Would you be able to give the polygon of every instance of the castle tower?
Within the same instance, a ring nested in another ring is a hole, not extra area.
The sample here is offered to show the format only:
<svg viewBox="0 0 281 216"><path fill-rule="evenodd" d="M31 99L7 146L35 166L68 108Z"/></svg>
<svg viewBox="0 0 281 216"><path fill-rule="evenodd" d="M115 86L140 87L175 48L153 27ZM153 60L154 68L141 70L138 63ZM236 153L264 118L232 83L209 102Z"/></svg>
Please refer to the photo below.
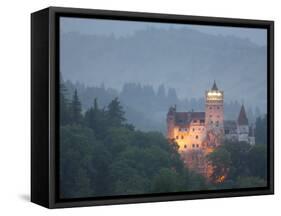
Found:
<svg viewBox="0 0 281 216"><path fill-rule="evenodd" d="M206 91L205 96L205 120L206 130L209 131L219 132L223 132L224 114L224 95L223 91L220 91L217 86L215 80L211 89L211 90Z"/></svg>
<svg viewBox="0 0 281 216"><path fill-rule="evenodd" d="M174 138L174 134L175 120L176 106L172 107L170 107L168 112L167 115L167 120L166 118L167 124L167 137L168 139L172 139Z"/></svg>
<svg viewBox="0 0 281 216"><path fill-rule="evenodd" d="M244 106L244 104L242 104L239 115L237 121L237 125L238 141L242 141L247 142L249 141L249 124L248 120Z"/></svg>

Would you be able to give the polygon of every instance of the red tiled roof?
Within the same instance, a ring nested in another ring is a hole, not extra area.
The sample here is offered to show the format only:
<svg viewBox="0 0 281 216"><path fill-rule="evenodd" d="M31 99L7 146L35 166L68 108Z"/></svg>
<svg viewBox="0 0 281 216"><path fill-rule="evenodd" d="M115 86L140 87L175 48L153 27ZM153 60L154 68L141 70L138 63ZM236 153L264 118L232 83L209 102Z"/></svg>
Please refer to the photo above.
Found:
<svg viewBox="0 0 281 216"><path fill-rule="evenodd" d="M175 118L176 124L189 124L191 121L196 119L197 120L204 120L205 118L205 112L176 112L175 114Z"/></svg>

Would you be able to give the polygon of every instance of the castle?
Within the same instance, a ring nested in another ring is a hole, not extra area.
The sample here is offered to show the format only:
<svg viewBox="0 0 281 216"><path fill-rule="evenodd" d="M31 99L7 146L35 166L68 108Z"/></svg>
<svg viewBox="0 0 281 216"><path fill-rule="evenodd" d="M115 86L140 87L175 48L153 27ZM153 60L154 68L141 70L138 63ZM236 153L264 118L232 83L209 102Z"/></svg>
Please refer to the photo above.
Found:
<svg viewBox="0 0 281 216"><path fill-rule="evenodd" d="M171 141L177 143L179 152L180 152L187 166L206 176L210 176L212 172L212 168L207 163L205 159L206 155L211 152L217 147L222 144L224 140L241 141L254 145L255 144L255 140L253 132L254 130L252 126L249 126L249 123L244 106L242 104L237 120L225 120L224 115L224 92L218 89L215 80L211 89L205 92L205 112L177 112L176 106L170 107L167 116L167 138Z"/></svg>

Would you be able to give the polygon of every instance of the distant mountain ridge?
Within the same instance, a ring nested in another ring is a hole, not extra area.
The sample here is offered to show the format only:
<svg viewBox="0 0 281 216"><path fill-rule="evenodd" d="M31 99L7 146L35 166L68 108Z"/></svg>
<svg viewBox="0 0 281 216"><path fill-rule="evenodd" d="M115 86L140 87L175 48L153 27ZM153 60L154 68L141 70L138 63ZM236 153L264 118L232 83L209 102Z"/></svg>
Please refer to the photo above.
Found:
<svg viewBox="0 0 281 216"><path fill-rule="evenodd" d="M158 86L163 83L166 86L175 88L180 98L201 98L215 78L219 88L225 91L225 100L230 101L235 100L247 102L251 106L258 107L264 112L266 108L266 47L261 47L247 40L229 36L222 36L210 35L191 29L161 29L149 28L149 29L137 31L134 35L127 37L123 37L117 38L113 36L82 35L77 33L71 33L63 34L61 40L61 71L64 79L81 82L91 86L103 83L115 89L121 90L124 84L133 82L150 84L154 86Z"/></svg>

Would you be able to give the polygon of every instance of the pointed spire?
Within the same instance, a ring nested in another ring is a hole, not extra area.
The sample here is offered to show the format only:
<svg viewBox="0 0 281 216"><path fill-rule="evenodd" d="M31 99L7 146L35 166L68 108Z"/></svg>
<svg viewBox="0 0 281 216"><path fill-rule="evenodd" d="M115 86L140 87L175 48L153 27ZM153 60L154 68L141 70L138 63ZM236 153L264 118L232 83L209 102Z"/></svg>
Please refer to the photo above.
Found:
<svg viewBox="0 0 281 216"><path fill-rule="evenodd" d="M212 90L218 91L218 88L216 84L216 83L215 79L212 87Z"/></svg>
<svg viewBox="0 0 281 216"><path fill-rule="evenodd" d="M248 125L248 120L244 106L244 104L242 104L238 119L238 125Z"/></svg>

